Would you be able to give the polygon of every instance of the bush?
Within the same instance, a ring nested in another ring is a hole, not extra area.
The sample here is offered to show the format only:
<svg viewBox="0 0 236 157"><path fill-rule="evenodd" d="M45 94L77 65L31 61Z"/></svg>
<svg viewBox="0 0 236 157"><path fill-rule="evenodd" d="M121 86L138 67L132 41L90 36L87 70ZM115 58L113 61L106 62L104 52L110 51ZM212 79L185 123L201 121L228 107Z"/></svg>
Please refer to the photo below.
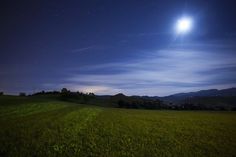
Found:
<svg viewBox="0 0 236 157"><path fill-rule="evenodd" d="M71 97L71 92L65 88L62 88L61 91L60 95L61 93L61 97L64 101L65 100Z"/></svg>
<svg viewBox="0 0 236 157"><path fill-rule="evenodd" d="M26 96L26 93L21 92L20 94L19 92L19 96L23 96L22 97Z"/></svg>

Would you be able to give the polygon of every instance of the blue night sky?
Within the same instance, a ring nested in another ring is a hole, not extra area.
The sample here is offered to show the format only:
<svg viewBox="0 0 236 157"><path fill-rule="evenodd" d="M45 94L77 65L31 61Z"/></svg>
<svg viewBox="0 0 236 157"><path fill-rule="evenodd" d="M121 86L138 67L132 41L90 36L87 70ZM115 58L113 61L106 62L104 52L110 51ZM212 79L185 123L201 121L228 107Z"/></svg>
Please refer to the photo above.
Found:
<svg viewBox="0 0 236 157"><path fill-rule="evenodd" d="M64 87L76 91L93 92L97 94L114 94L122 92L127 95L155 95L162 96L180 92L186 92L214 88L223 89L221 88L236 87L236 13L234 1L210 0L115 0L68 0L62 1L56 0L1 1L0 11L1 15L0 44L0 91L13 94L24 92L30 93L42 90L58 90ZM187 16L193 18L193 28L188 34L177 34L175 29L176 21L183 16Z"/></svg>

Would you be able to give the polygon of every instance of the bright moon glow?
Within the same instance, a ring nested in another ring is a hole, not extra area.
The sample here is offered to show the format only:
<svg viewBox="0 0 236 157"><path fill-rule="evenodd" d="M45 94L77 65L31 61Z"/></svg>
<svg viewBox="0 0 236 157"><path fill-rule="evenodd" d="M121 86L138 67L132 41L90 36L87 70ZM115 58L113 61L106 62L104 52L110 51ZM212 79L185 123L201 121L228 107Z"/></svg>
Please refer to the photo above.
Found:
<svg viewBox="0 0 236 157"><path fill-rule="evenodd" d="M188 33L192 28L192 19L188 17L184 17L180 19L177 21L176 29L177 33L182 34Z"/></svg>

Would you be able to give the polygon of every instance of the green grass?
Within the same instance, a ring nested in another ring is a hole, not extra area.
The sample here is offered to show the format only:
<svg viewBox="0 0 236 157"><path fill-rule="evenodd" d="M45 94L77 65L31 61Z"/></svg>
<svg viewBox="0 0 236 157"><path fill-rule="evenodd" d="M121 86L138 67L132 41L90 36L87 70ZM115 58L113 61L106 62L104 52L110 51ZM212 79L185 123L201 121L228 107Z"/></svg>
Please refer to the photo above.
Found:
<svg viewBox="0 0 236 157"><path fill-rule="evenodd" d="M194 156L198 157L205 156L219 157L223 156L227 157L236 156L236 112L230 112L180 111L162 111L140 110L105 108L55 101L26 100L27 98L5 97L0 99L0 157L11 156L15 157L20 156L24 157L41 156L58 156L69 157L76 156L87 157L91 156L106 157L128 156L126 157L139 156L147 157L158 156L174 156L185 157Z"/></svg>

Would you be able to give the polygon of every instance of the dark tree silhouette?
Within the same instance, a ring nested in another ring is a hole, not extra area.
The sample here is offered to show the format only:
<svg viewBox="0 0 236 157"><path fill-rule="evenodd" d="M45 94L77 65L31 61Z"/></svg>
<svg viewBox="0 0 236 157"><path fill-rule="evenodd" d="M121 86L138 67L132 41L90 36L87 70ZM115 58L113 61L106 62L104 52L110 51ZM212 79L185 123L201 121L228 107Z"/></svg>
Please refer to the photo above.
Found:
<svg viewBox="0 0 236 157"><path fill-rule="evenodd" d="M19 96L23 97L26 96L26 93L22 92L18 94L20 95Z"/></svg>

